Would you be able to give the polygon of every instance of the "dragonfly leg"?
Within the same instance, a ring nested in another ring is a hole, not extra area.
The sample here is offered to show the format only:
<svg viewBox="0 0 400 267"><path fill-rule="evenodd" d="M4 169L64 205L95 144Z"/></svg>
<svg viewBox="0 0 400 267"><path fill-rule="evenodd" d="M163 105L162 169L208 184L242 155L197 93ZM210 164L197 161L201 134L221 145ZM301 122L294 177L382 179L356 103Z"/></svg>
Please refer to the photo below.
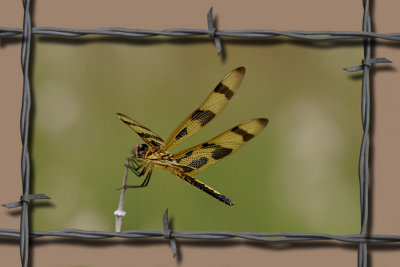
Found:
<svg viewBox="0 0 400 267"><path fill-rule="evenodd" d="M130 168L132 170L136 170L136 171L142 167L144 165L138 162L139 161L132 159L134 158L129 158L128 161L129 162L127 166L126 167Z"/></svg>
<svg viewBox="0 0 400 267"><path fill-rule="evenodd" d="M139 177L143 176L146 172L148 167L148 165L146 165L138 175L137 173L138 177Z"/></svg>
<svg viewBox="0 0 400 267"><path fill-rule="evenodd" d="M142 175L144 174L140 174L144 171L140 171L140 168L145 166L143 165L136 169L130 166L127 167L135 174L135 175L140 177Z"/></svg>
<svg viewBox="0 0 400 267"><path fill-rule="evenodd" d="M139 177L140 177L146 173L147 169L147 165L143 164L144 163L140 164L138 163L134 160L130 159L128 165L125 166L130 169L133 173ZM141 170L139 169L144 168Z"/></svg>
<svg viewBox="0 0 400 267"><path fill-rule="evenodd" d="M136 174L138 171L138 170L140 167L139 168L135 168L131 166L127 165L124 166L130 169L130 170Z"/></svg>
<svg viewBox="0 0 400 267"><path fill-rule="evenodd" d="M144 187L148 185L152 174L153 168L151 168L148 173L142 185L144 186Z"/></svg>
<svg viewBox="0 0 400 267"><path fill-rule="evenodd" d="M148 185L152 174L153 168L150 168L149 172L147 174L145 179L141 185L125 185L125 189L132 188L137 188L146 187ZM145 169L143 173L143 175L146 171L148 167L148 165L146 165L144 169Z"/></svg>

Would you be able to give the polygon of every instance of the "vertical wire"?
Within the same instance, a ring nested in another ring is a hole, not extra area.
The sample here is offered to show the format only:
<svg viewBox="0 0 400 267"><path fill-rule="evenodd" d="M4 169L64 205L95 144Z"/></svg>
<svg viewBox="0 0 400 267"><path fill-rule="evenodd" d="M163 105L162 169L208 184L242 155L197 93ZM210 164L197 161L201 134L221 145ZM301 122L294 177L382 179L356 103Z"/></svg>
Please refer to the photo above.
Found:
<svg viewBox="0 0 400 267"><path fill-rule="evenodd" d="M29 119L30 115L31 101L31 96L29 80L29 60L31 44L31 36L32 32L31 25L31 21L29 12L30 6L30 0L23 0L24 13L22 46L21 51L21 63L23 74L23 103L22 101L20 128L21 126L22 151L21 166L23 186L23 195L26 199L29 194L29 185L30 166L28 146ZM21 226L20 237L20 250L22 266L27 267L28 266L29 252L29 234L28 201L22 201L22 210L20 228Z"/></svg>
<svg viewBox="0 0 400 267"><path fill-rule="evenodd" d="M368 220L368 196L369 174L369 140L370 118L370 66L367 64L363 64L362 94L361 110L363 130L363 136L360 153L359 169L360 191L361 224L361 228L360 235L366 235L366 232ZM363 9L364 7L362 28L363 32L371 32L371 22L369 8L370 4L369 0L363 0ZM367 243L360 243L358 251L358 267L367 267ZM366 37L367 38L363 38L364 54L364 60L369 60L371 53L371 39Z"/></svg>

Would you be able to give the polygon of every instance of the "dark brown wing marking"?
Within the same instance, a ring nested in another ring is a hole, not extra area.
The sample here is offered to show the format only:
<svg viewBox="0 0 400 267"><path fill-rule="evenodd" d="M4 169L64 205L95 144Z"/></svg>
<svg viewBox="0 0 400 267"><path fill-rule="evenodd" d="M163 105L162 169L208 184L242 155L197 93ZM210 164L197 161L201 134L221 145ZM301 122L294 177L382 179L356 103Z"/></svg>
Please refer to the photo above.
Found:
<svg viewBox="0 0 400 267"><path fill-rule="evenodd" d="M153 148L159 151L161 146L165 144L164 143L163 139L146 127L137 122L130 118L120 113L117 113L118 118L122 121L138 134L145 142Z"/></svg>
<svg viewBox="0 0 400 267"><path fill-rule="evenodd" d="M230 88L226 86L222 83L219 83L214 90L214 92L222 94L224 94L227 99L230 100L234 94L234 93Z"/></svg>
<svg viewBox="0 0 400 267"><path fill-rule="evenodd" d="M240 67L230 72L216 87L199 107L187 118L183 121L171 135L161 148L162 151L171 150L190 136L194 134L207 124L218 114L223 110L239 87L245 73L245 67Z"/></svg>
<svg viewBox="0 0 400 267"><path fill-rule="evenodd" d="M244 144L250 140L265 128L268 122L268 120L264 118L259 119L255 119L241 124L223 133L209 141L187 149L174 155L173 158L178 164L188 166L194 169L186 173L195 174L205 169L216 162L226 157L239 149Z"/></svg>

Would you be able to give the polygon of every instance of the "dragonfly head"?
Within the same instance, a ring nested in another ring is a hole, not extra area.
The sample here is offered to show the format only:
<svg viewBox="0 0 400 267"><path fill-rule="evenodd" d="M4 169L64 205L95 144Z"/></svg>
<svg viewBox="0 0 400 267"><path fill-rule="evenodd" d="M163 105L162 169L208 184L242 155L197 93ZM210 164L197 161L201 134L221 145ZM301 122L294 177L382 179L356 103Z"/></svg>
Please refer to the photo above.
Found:
<svg viewBox="0 0 400 267"><path fill-rule="evenodd" d="M144 144L139 144L133 147L132 152L133 156L140 158L144 158L146 154L149 149L149 147L148 145L143 143Z"/></svg>

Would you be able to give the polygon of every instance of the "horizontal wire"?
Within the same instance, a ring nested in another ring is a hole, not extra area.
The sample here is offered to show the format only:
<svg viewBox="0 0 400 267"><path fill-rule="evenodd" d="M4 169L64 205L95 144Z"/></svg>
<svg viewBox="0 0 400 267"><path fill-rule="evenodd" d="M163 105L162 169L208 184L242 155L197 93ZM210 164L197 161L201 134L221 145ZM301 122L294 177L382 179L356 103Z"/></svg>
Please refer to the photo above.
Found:
<svg viewBox="0 0 400 267"><path fill-rule="evenodd" d="M286 233L240 232L229 232L207 231L198 231L194 232L171 232L171 238L194 239L221 239L240 238L250 240L269 242L287 242L332 240L337 241L353 243L389 243L400 242L400 236L396 235L364 235L358 234L336 235L313 233ZM30 238L51 237L65 237L74 238L97 239L104 239L116 237L137 239L140 238L144 238L165 237L165 231L140 231L142 230L115 232L89 231L74 229L64 229L60 230L56 230L43 232L35 231L30 232ZM0 229L0 237L20 238L20 231L15 229Z"/></svg>
<svg viewBox="0 0 400 267"><path fill-rule="evenodd" d="M250 30L216 30L214 35L221 37L236 37L253 38L288 37L299 39L312 40L323 40L358 39L367 37L395 41L400 41L400 33L380 33L368 32L346 31L286 31L264 30ZM32 29L32 34L66 37L78 37L92 34L118 36L123 37L153 37L158 36L179 37L202 36L209 36L209 30L205 29L178 29L156 30L130 29L114 27L91 29L74 29L50 27L37 27ZM22 29L14 28L0 27L0 37L8 37L22 34Z"/></svg>

